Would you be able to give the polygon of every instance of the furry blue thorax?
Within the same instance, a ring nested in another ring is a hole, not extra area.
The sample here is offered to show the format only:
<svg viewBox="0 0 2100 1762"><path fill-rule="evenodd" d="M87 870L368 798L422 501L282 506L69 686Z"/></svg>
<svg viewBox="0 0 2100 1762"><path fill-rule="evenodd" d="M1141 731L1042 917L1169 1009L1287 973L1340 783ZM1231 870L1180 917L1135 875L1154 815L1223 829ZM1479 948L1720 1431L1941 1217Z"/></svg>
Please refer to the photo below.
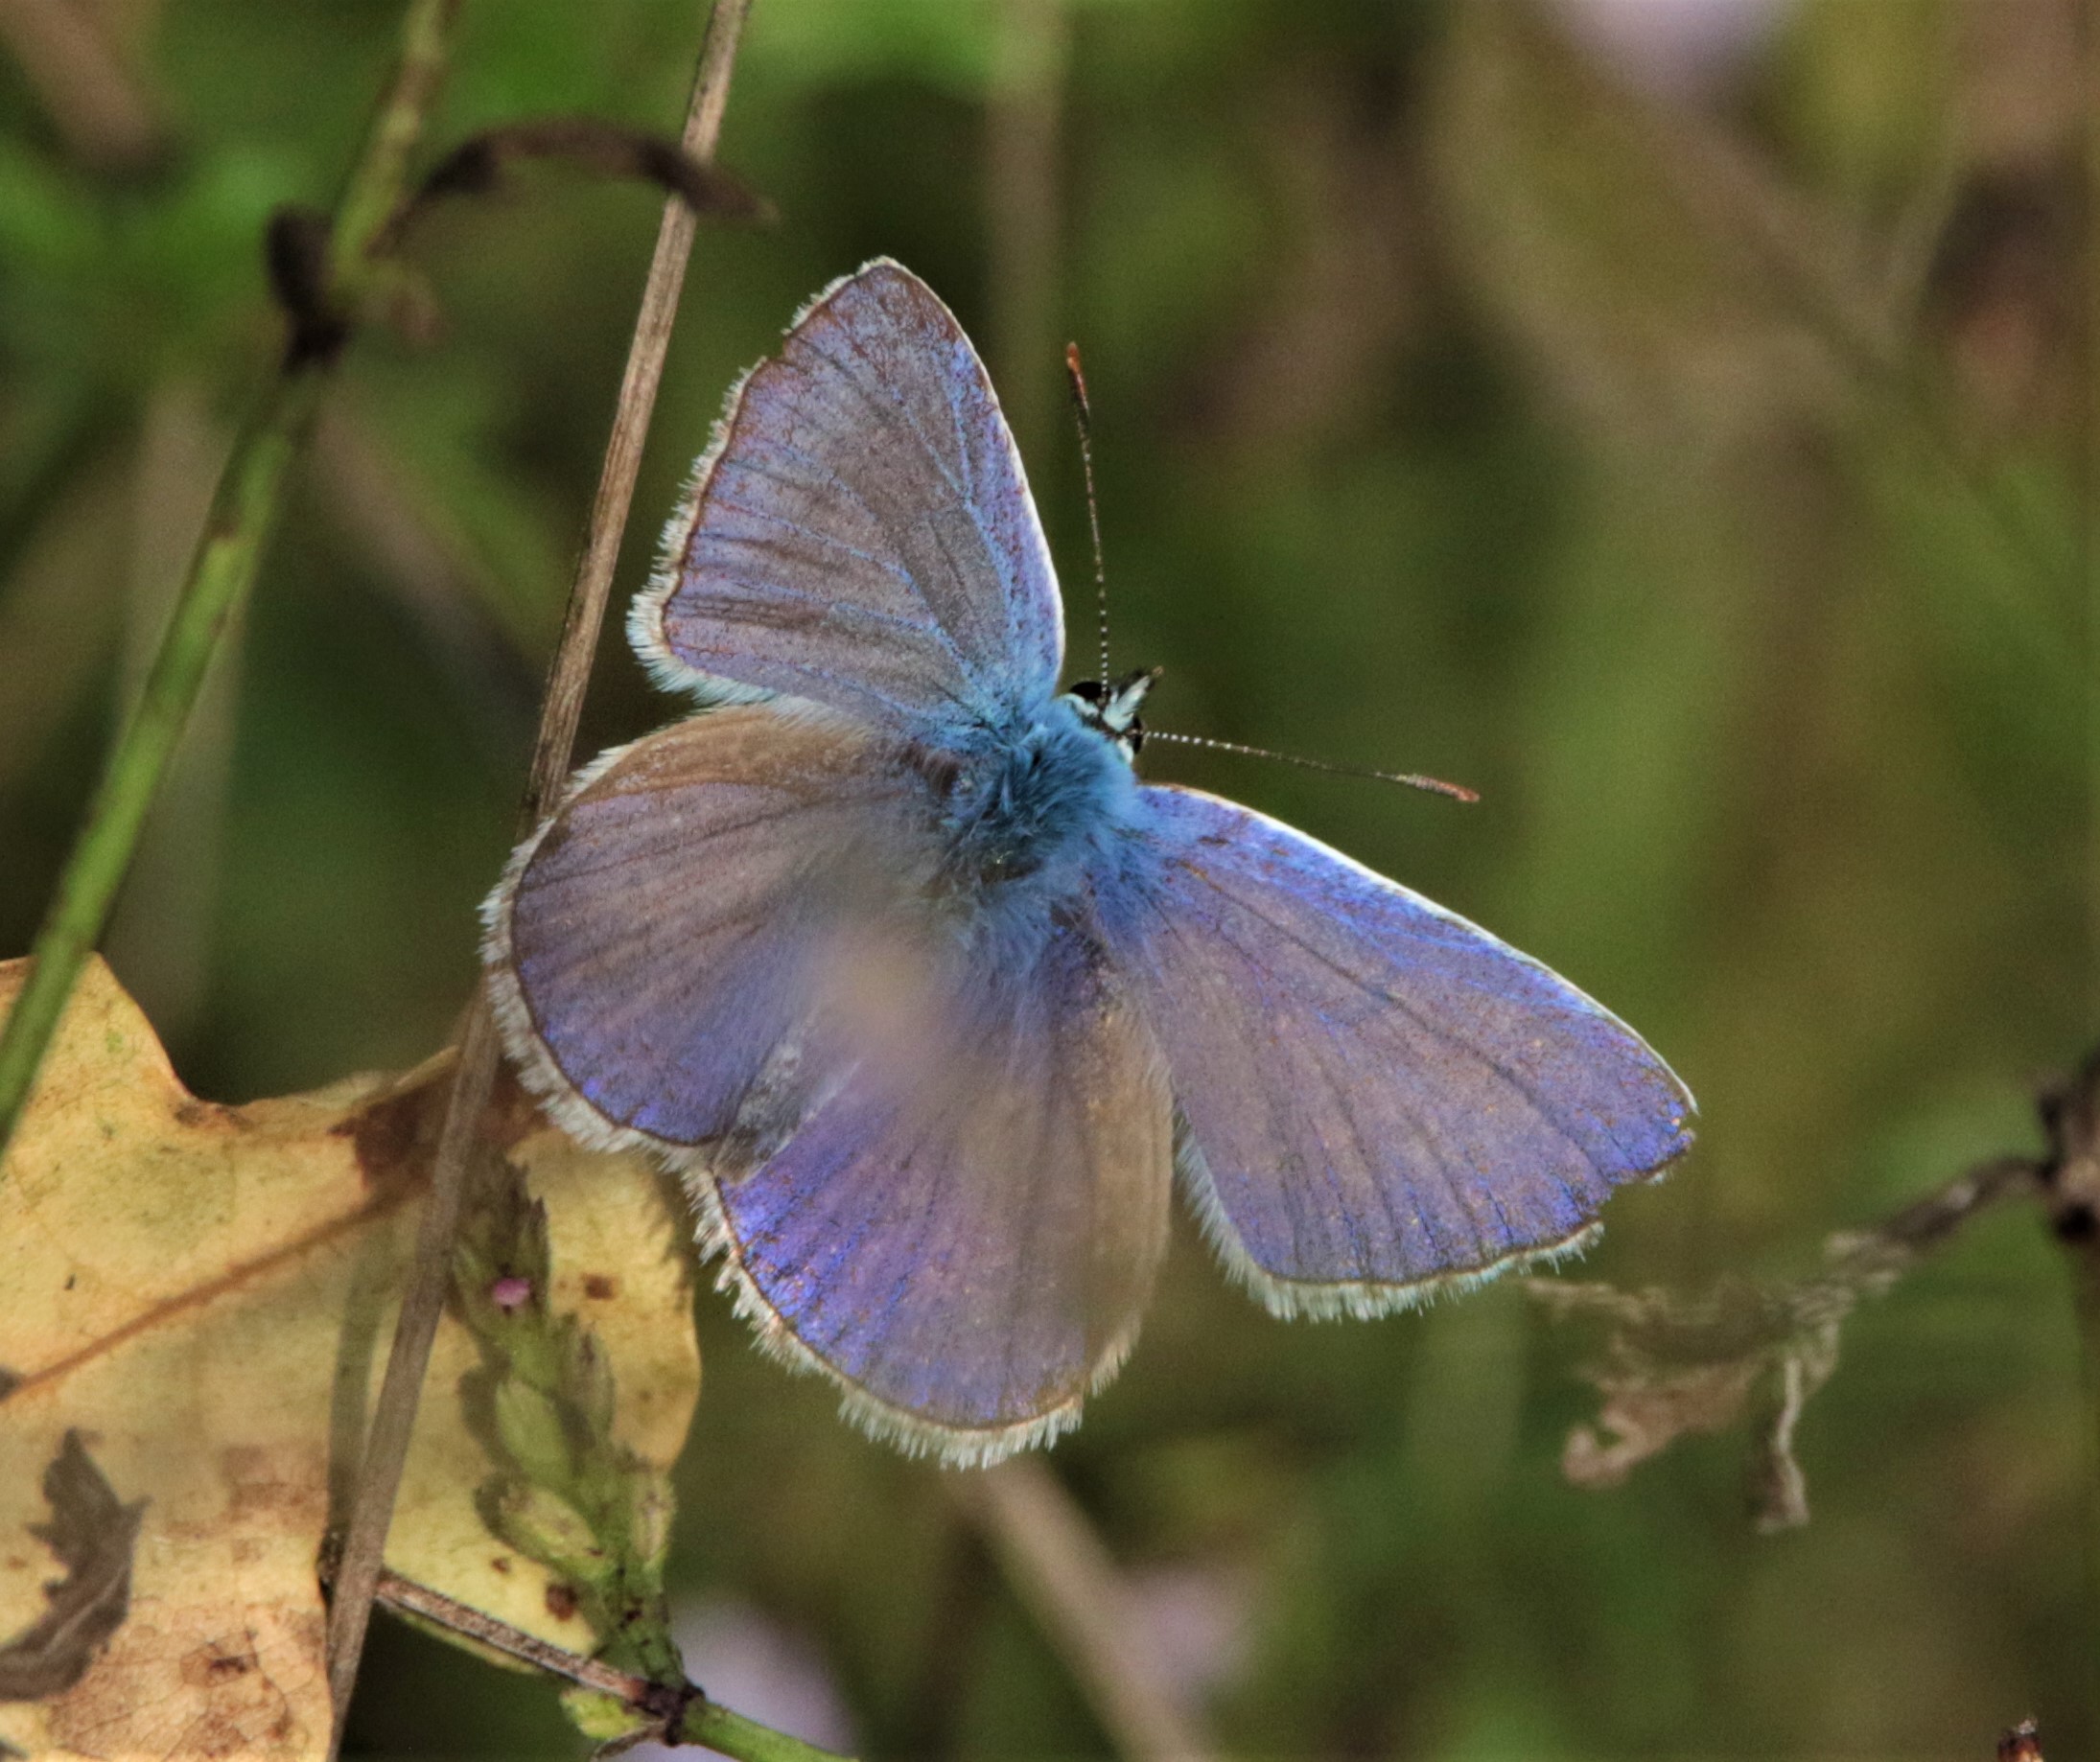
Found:
<svg viewBox="0 0 2100 1762"><path fill-rule="evenodd" d="M1129 760L1111 738L1085 721L1072 697L1051 699L1035 720L964 762L946 795L941 833L948 850L944 882L1017 915L1071 897L1130 823L1137 802L1137 787Z"/></svg>

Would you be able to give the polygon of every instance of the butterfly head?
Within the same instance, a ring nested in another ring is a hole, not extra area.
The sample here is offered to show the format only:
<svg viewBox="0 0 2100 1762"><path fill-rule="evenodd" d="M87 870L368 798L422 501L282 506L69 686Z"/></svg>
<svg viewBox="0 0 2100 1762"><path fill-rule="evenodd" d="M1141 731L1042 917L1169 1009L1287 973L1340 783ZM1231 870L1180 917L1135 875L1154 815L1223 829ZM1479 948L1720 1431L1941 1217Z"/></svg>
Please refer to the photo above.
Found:
<svg viewBox="0 0 2100 1762"><path fill-rule="evenodd" d="M1155 667L1135 672L1113 682L1086 681L1076 683L1064 696L1073 704L1082 724L1109 741L1129 763L1142 748L1144 734L1139 710L1144 699L1164 669Z"/></svg>

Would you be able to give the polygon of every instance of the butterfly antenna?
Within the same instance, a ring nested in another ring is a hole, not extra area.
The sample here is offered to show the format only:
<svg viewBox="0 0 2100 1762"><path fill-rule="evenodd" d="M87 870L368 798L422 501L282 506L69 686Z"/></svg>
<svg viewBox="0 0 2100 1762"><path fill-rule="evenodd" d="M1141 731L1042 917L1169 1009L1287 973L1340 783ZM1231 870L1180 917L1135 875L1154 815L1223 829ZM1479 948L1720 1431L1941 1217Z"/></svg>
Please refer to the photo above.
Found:
<svg viewBox="0 0 2100 1762"><path fill-rule="evenodd" d="M1419 774L1402 774L1336 764L1231 741L1147 729L1144 735L1145 743L1162 742L1265 758L1308 770L1407 786L1468 803L1479 802L1479 793L1465 786Z"/></svg>
<svg viewBox="0 0 2100 1762"><path fill-rule="evenodd" d="M1111 678L1108 640L1108 605L1091 450L1091 412L1078 344L1070 342L1065 350L1065 363L1073 400L1082 459L1093 554L1099 625L1100 667L1099 678L1105 686Z"/></svg>

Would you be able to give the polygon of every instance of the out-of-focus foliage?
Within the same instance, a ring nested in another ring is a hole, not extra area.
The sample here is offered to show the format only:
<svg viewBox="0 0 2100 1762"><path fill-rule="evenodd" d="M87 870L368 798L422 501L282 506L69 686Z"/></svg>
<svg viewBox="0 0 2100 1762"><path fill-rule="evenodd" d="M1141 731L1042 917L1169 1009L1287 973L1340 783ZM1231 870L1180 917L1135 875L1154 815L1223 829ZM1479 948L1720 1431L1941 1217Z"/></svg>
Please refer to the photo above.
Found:
<svg viewBox="0 0 2100 1762"><path fill-rule="evenodd" d="M1666 1185L1616 1200L1592 1275L1645 1287L1801 1272L1827 1232L1879 1217L1983 1153L2032 1148L2028 1090L2083 1050L2094 987L2079 427L2088 394L2074 0L1711 0L1737 22L1695 53L1634 53L1698 7L1588 0L756 0L722 156L782 212L768 234L703 232L627 547L631 587L729 381L824 281L882 250L927 275L991 352L1067 579L1085 594L1085 508L1059 398L1059 342L1086 347L1119 664L1163 661L1159 725L1467 781L1480 809L1164 747L1147 766L1253 800L1488 924L1610 1002L1669 1056L1702 1100L1701 1146ZM1563 1341L1510 1289L1373 1325L1282 1327L1228 1290L1185 1231L1131 1367L1053 1459L1183 1648L1227 1747L1246 1752L1565 1756L1710 1752L1971 1756L2027 1710L2066 1755L2100 1742L2080 1697L2099 1634L2079 1591L2083 1462L2067 1283L2038 1224L2011 1207L1975 1226L1848 1324L1845 1363L1794 1439L1816 1495L1809 1527L1762 1538L1744 1520L1737 1440L1689 1440L1601 1494L1561 1482L1560 1442L1585 1406ZM433 217L417 248L448 320L437 345L360 344L227 669L128 891L109 949L195 1090L230 1101L417 1059L441 1042L473 977L473 910L506 850L534 698L598 461L657 203L549 172ZM25 947L240 405L273 349L255 238L274 202L325 199L378 80L398 9L383 0L70 0L100 17L165 146L143 167L83 152L79 92L11 62L0 86L0 948ZM718 1303L700 1302L712 1375L688 1457L672 1588L728 1594L813 1640L875 1752L1099 1753L1107 1740L929 1471L842 1430L824 1393L754 1357ZM700 27L694 0L471 0L438 135L556 110L675 128ZM545 1696L385 1635L358 1727L368 1752L560 1750ZM672 714L611 637L585 725L590 749Z"/></svg>

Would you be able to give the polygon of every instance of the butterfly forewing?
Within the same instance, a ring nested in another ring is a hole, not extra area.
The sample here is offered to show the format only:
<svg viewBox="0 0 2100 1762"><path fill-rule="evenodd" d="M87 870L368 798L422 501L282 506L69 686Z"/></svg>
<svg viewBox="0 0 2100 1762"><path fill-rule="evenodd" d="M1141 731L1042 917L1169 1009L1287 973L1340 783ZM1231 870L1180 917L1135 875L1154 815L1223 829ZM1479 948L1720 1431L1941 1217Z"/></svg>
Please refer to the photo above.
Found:
<svg viewBox="0 0 2100 1762"><path fill-rule="evenodd" d="M1228 1263L1279 1312L1376 1311L1577 1241L1616 1185L1652 1173L1689 1144L1690 1095L1633 1031L1548 969L1456 916L1263 815L1190 790L1153 787L1143 791L1145 862L1104 916L1168 1062L1184 1130L1183 1170L1188 1196Z"/></svg>
<svg viewBox="0 0 2100 1762"><path fill-rule="evenodd" d="M635 644L665 683L708 693L771 691L823 702L877 726L933 741L964 739L973 728L1005 729L1053 690L1062 651L1056 580L1021 466L983 366L952 315L922 283L897 265L878 261L817 297L789 333L780 355L755 368L733 397L714 451L700 464L691 505L668 531L664 568L630 620Z"/></svg>

